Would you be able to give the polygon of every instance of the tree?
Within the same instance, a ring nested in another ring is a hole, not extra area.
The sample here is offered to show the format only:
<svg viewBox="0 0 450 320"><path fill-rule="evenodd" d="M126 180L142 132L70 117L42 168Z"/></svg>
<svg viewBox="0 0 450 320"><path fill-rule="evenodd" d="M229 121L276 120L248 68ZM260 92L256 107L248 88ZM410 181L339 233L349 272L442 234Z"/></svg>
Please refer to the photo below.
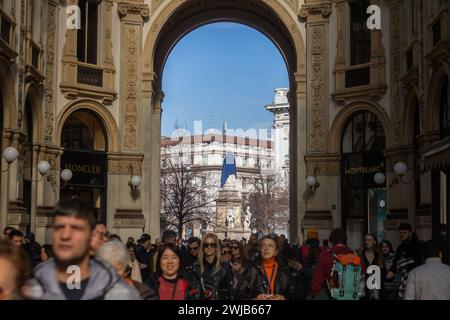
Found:
<svg viewBox="0 0 450 320"><path fill-rule="evenodd" d="M190 165L185 164L181 161L175 164L169 156L163 156L163 167L161 171L161 219L169 226L173 226L177 228L179 236L182 237L183 227L189 223L208 223L215 211L214 201L216 198L213 194L217 188L217 183L203 174L194 167Z"/></svg>
<svg viewBox="0 0 450 320"><path fill-rule="evenodd" d="M287 177L279 173L261 174L252 180L252 190L249 194L247 204L252 215L251 226L251 230L255 229L263 232L272 233L279 229L284 229L288 227L289 215L289 192L287 180Z"/></svg>

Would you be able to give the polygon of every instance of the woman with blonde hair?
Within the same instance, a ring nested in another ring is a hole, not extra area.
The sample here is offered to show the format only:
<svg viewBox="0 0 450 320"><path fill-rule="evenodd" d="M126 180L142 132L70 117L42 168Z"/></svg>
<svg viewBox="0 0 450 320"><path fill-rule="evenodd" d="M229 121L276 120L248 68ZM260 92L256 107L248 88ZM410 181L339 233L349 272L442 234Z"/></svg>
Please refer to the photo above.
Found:
<svg viewBox="0 0 450 320"><path fill-rule="evenodd" d="M212 300L227 300L233 298L233 278L229 264L223 262L221 254L220 242L216 234L211 233L207 233L201 243L197 262L193 265L193 270L199 281L204 292L205 297Z"/></svg>

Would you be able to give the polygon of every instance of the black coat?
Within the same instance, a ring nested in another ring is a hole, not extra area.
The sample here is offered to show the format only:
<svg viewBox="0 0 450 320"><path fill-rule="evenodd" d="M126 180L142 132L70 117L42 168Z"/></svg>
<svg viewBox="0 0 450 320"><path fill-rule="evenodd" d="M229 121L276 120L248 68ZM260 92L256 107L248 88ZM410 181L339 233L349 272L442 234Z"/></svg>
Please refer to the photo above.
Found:
<svg viewBox="0 0 450 320"><path fill-rule="evenodd" d="M402 261L411 260L411 263L406 263L404 268L409 272L414 268L422 264L423 264L422 248L421 244L414 235L409 241L401 243L397 249L393 264L390 270L394 273L396 273L402 264Z"/></svg>
<svg viewBox="0 0 450 320"><path fill-rule="evenodd" d="M202 274L201 271L199 261L193 264L193 270L192 274L198 279L203 290L212 294L209 299L214 300L230 300L234 299L233 294L233 276L231 268L229 263L222 263L219 270L215 270L215 264L210 265L205 262L205 270Z"/></svg>
<svg viewBox="0 0 450 320"><path fill-rule="evenodd" d="M238 284L236 291L239 293L238 299L254 299L260 294L268 294L269 282L264 272L260 257L258 258L245 270L243 276ZM273 294L282 295L288 300L292 300L299 299L300 288L295 287L299 284L299 275L295 269L282 264L278 261L278 268L275 281Z"/></svg>

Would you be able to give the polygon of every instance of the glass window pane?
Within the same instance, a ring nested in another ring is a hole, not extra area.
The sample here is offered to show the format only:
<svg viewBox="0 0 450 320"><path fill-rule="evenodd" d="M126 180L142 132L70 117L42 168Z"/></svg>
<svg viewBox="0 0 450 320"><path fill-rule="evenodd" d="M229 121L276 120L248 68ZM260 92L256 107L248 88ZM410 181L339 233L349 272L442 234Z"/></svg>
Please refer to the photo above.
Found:
<svg viewBox="0 0 450 320"><path fill-rule="evenodd" d="M350 7L350 39L351 61L351 65L357 65L362 64L370 62L371 33L366 24L368 16L366 12L370 2L366 0L364 1L355 1L349 3Z"/></svg>
<svg viewBox="0 0 450 320"><path fill-rule="evenodd" d="M343 134L342 143L342 152L345 153L350 153L353 151L352 134L352 121L350 120L347 125Z"/></svg>
<svg viewBox="0 0 450 320"><path fill-rule="evenodd" d="M364 118L364 113L358 113L353 119L353 140L354 138L353 145L354 143L353 150L355 152L364 152L365 150L365 141L364 132L365 130L364 125L365 127Z"/></svg>

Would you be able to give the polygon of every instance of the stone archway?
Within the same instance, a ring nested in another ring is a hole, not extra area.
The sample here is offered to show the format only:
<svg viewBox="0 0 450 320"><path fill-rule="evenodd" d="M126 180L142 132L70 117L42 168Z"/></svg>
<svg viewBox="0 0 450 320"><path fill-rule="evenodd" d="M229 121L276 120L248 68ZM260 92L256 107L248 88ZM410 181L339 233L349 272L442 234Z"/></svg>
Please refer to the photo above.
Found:
<svg viewBox="0 0 450 320"><path fill-rule="evenodd" d="M119 152L120 144L120 136L118 127L115 120L109 111L101 104L92 100L84 99L86 100L77 100L69 104L58 114L56 124L57 122L56 139L56 143L59 147L61 144L61 135L63 127L66 122L67 118L74 112L82 109L91 111L100 118L106 130L106 134L108 141L108 152Z"/></svg>
<svg viewBox="0 0 450 320"><path fill-rule="evenodd" d="M149 23L150 29L144 43L142 85L142 97L139 123L141 147L144 153L143 176L150 177L143 182L141 188L143 196L142 203L143 211L151 214L144 227L154 236L159 236L160 185L151 181L160 181L160 159L161 117L163 94L162 89L162 76L165 62L172 49L182 37L197 27L213 22L225 21L241 23L257 29L271 39L280 51L286 63L290 81L290 93L289 100L291 108L290 153L291 168L290 173L290 213L290 232L292 239L300 233L299 223L304 207L301 197L296 197L305 190L304 180L305 166L303 159L306 149L306 49L297 15L298 6L274 0L224 2L207 0L197 1L164 1L155 8ZM151 140L148 144L148 135Z"/></svg>
<svg viewBox="0 0 450 320"><path fill-rule="evenodd" d="M431 78L429 88L429 94L427 104L426 120L425 131L430 134L437 135L439 134L440 126L440 109L440 100L443 87L444 80L446 79L450 80L450 71L445 65L441 64L436 67Z"/></svg>
<svg viewBox="0 0 450 320"><path fill-rule="evenodd" d="M2 92L4 110L3 111L3 129L13 129L17 128L17 113L16 104L15 91L13 85L14 83L9 65L9 64L4 58L0 58L0 84Z"/></svg>
<svg viewBox="0 0 450 320"><path fill-rule="evenodd" d="M386 140L386 148L388 149L392 146L391 135L391 128L389 119L386 113L383 108L379 105L373 102L369 101L356 101L347 105L339 112L334 121L331 127L330 133L329 148L331 153L336 154L341 154L341 138L346 124L348 120L355 113L361 111L367 111L373 113L378 119L382 124L385 132Z"/></svg>

